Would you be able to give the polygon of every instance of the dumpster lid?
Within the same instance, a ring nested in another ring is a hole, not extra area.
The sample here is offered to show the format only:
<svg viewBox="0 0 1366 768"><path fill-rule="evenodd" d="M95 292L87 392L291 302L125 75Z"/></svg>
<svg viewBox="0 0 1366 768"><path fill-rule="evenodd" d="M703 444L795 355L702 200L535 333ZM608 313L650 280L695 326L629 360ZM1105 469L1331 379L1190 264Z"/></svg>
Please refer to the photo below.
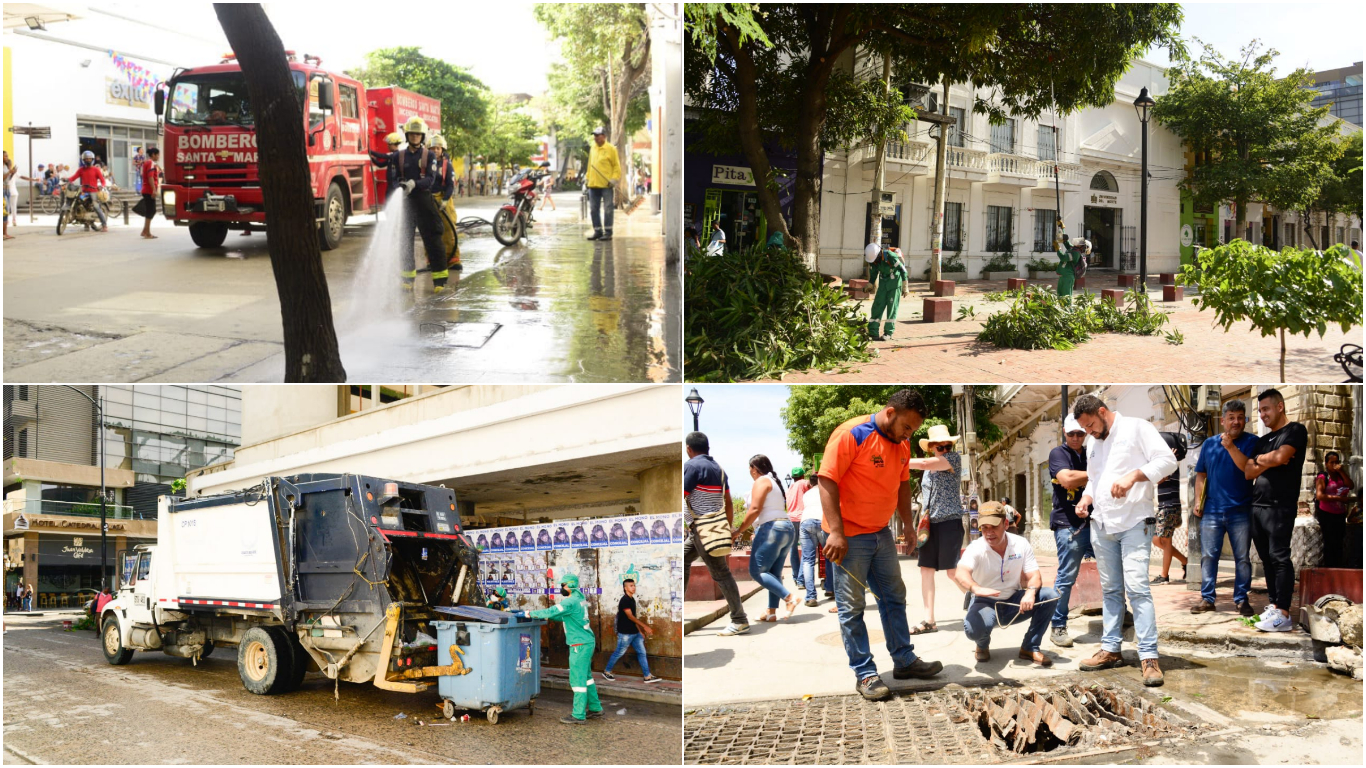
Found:
<svg viewBox="0 0 1366 768"><path fill-rule="evenodd" d="M485 607L460 605L448 607L442 606L434 606L433 610L440 613L458 617L464 619L499 624L510 624L517 618L511 613Z"/></svg>

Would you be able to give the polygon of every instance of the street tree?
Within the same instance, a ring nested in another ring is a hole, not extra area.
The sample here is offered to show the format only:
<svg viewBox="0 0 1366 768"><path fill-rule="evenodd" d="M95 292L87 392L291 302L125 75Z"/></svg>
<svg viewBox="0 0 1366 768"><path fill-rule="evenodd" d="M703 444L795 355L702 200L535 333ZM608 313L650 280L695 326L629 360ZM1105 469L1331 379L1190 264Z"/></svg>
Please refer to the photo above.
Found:
<svg viewBox="0 0 1366 768"><path fill-rule="evenodd" d="M797 239L809 262L818 249L822 154L860 135L857 115L844 112L834 97L844 82L859 88L844 64L848 52L861 49L897 51L896 75L918 84L969 83L979 91L972 108L996 121L1009 117L1036 118L1045 111L1065 113L1087 106L1104 106L1114 101L1114 86L1129 64L1153 44L1180 49L1176 29L1182 17L1178 4L765 4L761 6L734 3L686 5L690 32L685 42L685 91L700 114L689 144L712 152L733 152L737 141L755 177L755 189L770 229ZM782 218L770 153L776 147L796 154L791 227Z"/></svg>
<svg viewBox="0 0 1366 768"><path fill-rule="evenodd" d="M366 84L367 88L395 85L441 101L441 133L446 140L451 154L459 156L473 151L478 138L486 130L488 88L466 68L454 65L440 59L423 55L418 47L396 47L376 50L366 54L366 65L346 73Z"/></svg>
<svg viewBox="0 0 1366 768"><path fill-rule="evenodd" d="M215 3L215 13L240 65L256 116L256 138L264 209L270 222L268 249L282 312L286 382L336 383L346 381L333 320L328 285L322 264L304 130L303 95L294 85L283 45L260 3Z"/></svg>
<svg viewBox="0 0 1366 768"><path fill-rule="evenodd" d="M628 168L630 118L633 108L642 118L647 110L648 90L651 81L649 26L644 3L538 3L535 7L536 18L551 35L562 41L563 68L556 70L548 80L557 100L579 114L590 115L599 109L606 115L608 139L615 145L622 169ZM623 204L628 198L627 180L624 173L617 186L616 199ZM571 129L588 127L571 123Z"/></svg>
<svg viewBox="0 0 1366 768"><path fill-rule="evenodd" d="M538 132L536 123L531 117L511 107L504 96L490 95L487 101L487 123L474 150L488 162L497 164L501 170L515 164L527 164L539 147L536 138Z"/></svg>
<svg viewBox="0 0 1366 768"><path fill-rule="evenodd" d="M1154 120L1176 133L1198 158L1193 170L1181 183L1198 206L1216 206L1230 201L1235 209L1235 237L1244 233L1248 202L1256 200L1283 210L1301 210L1310 205L1333 176L1332 163L1341 152L1337 139L1340 121L1327 119L1328 107L1311 108L1313 73L1302 67L1286 77L1277 77L1273 62L1278 53L1255 40L1242 48L1240 59L1228 59L1206 43L1198 60L1180 52L1168 70L1170 88L1153 109Z"/></svg>
<svg viewBox="0 0 1366 768"><path fill-rule="evenodd" d="M1341 139L1342 154L1331 163L1331 177L1323 184L1318 193L1301 212L1302 222L1311 243L1316 247L1327 247L1329 242L1319 243L1314 235L1312 225L1316 212L1328 217L1338 214L1355 215L1359 220L1362 216L1363 190L1362 168L1363 164L1363 145L1361 132L1357 131Z"/></svg>

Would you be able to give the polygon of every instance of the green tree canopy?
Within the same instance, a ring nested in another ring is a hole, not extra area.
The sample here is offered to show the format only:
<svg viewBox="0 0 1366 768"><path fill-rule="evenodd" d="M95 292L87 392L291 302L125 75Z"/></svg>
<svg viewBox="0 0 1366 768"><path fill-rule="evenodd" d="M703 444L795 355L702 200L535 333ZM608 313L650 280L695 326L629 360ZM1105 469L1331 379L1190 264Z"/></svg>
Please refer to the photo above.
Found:
<svg viewBox="0 0 1366 768"><path fill-rule="evenodd" d="M345 73L363 82L367 87L398 86L441 101L442 135L447 139L449 152L457 156L471 152L486 129L488 91L485 85L465 68L453 65L440 59L423 55L418 47L397 47L376 50L367 54L365 66Z"/></svg>
<svg viewBox="0 0 1366 768"><path fill-rule="evenodd" d="M484 132L478 139L473 151L482 155L486 161L505 167L515 163L524 165L530 163L530 157L540 148L537 142L538 128L532 117L512 108L503 96L490 95L486 103L487 120Z"/></svg>
<svg viewBox="0 0 1366 768"><path fill-rule="evenodd" d="M819 238L820 168L823 150L848 138L868 135L867 113L843 108L839 94L848 87L879 88L874 82L848 83L840 63L850 49L885 51L894 57L896 77L924 84L967 82L991 96L978 95L973 109L997 119L1009 116L1033 118L1052 108L1062 112L1114 102L1114 85L1133 60L1154 44L1180 50L1176 29L1182 17L1178 4L730 4L687 4L689 34L685 41L685 92L701 114L695 132L705 150L733 152L738 142L756 178L756 190L770 229L800 240L804 254L815 254ZM768 151L776 145L797 155L792 228L781 217Z"/></svg>
<svg viewBox="0 0 1366 768"><path fill-rule="evenodd" d="M787 404L781 414L789 433L788 446L802 455L804 465L811 466L816 455L823 453L830 435L841 423L857 416L864 416L882 410L890 396L906 386L902 384L886 385L791 385ZM954 412L951 387L942 385L924 385L913 387L921 393L930 415L913 437L913 449L918 452L918 440L926 435L931 424L946 424L954 433L959 429ZM974 392L973 416L979 440L984 445L1000 440L1002 434L999 428L988 419L995 404L993 387L977 387Z"/></svg>
<svg viewBox="0 0 1366 768"><path fill-rule="evenodd" d="M1216 205L1230 200L1235 204L1236 232L1243 232L1248 202L1266 202L1282 210L1305 209L1333 177L1332 161L1340 154L1338 120L1326 120L1328 108L1311 109L1313 74L1303 67L1279 79L1272 64L1278 52L1262 48L1256 39L1242 49L1240 59L1227 59L1206 43L1198 60L1180 53L1168 71L1170 90L1154 106L1153 119L1176 133L1199 158L1194 170L1182 183L1197 205Z"/></svg>
<svg viewBox="0 0 1366 768"><path fill-rule="evenodd" d="M1349 214L1361 219L1363 206L1363 139L1361 131L1357 131L1343 138L1340 143L1342 154L1331 163L1331 176L1320 189L1318 194L1305 209L1302 224L1313 243L1312 216L1313 212L1323 212L1327 214ZM1315 243L1325 248L1329 243Z"/></svg>

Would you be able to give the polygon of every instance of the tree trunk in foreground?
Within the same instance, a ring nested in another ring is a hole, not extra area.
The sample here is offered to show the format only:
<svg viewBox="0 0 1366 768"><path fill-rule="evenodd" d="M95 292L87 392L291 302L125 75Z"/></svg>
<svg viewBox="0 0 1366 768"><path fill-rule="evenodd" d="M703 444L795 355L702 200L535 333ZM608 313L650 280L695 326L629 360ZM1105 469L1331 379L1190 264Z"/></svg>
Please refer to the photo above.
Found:
<svg viewBox="0 0 1366 768"><path fill-rule="evenodd" d="M281 307L286 365L285 382L341 383L346 381L333 322L329 291L322 265L314 206L314 196L306 153L302 106L289 69L282 43L260 4L215 3L216 14L241 67L255 111L259 173L265 209L270 222L266 238Z"/></svg>

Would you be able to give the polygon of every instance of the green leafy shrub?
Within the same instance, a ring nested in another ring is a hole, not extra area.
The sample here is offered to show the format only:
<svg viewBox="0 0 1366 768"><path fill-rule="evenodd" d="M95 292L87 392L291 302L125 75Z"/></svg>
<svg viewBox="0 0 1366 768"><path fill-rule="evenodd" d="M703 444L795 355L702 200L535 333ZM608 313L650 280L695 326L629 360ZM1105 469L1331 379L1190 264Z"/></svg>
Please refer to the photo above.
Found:
<svg viewBox="0 0 1366 768"><path fill-rule="evenodd" d="M1059 269L1060 262L1056 261L1052 261L1036 258L1028 262L1026 266L1028 270L1039 272L1055 272Z"/></svg>
<svg viewBox="0 0 1366 768"><path fill-rule="evenodd" d="M1170 321L1166 314L1155 310L1150 299L1143 293L1136 291L1126 292L1126 308L1120 309L1092 294L1081 294L1062 299L1054 292L1039 286L1029 286L1017 292L1010 307L989 317L976 339L1004 348L1069 350L1090 339L1094 333L1108 332L1155 336Z"/></svg>
<svg viewBox="0 0 1366 768"><path fill-rule="evenodd" d="M692 256L685 269L685 364L690 382L729 381L775 377L786 371L829 367L868 360L866 322L857 303L848 300L841 290L825 285L820 275L809 270L796 250L769 251L758 246L717 256Z"/></svg>
<svg viewBox="0 0 1366 768"><path fill-rule="evenodd" d="M967 272L967 265L962 261L960 253L955 253L945 256L941 255L941 273L952 272ZM930 269L927 265L923 273L925 279L928 279L930 275Z"/></svg>
<svg viewBox="0 0 1366 768"><path fill-rule="evenodd" d="M1278 252L1237 239L1228 244L1198 251L1197 262L1183 265L1178 280L1200 291L1192 301L1198 308L1215 310L1215 323L1228 331L1235 321L1249 321L1263 336L1280 335L1280 381L1285 382L1286 333L1308 336L1316 330L1322 339L1330 325L1339 325L1345 333L1362 324L1362 267L1359 255L1341 244L1322 251L1287 247Z"/></svg>
<svg viewBox="0 0 1366 768"><path fill-rule="evenodd" d="M983 275L989 272L1003 272L1008 271L1013 272L1017 271L1017 267L1014 262L1012 253L996 253L992 257L983 267L981 271Z"/></svg>

